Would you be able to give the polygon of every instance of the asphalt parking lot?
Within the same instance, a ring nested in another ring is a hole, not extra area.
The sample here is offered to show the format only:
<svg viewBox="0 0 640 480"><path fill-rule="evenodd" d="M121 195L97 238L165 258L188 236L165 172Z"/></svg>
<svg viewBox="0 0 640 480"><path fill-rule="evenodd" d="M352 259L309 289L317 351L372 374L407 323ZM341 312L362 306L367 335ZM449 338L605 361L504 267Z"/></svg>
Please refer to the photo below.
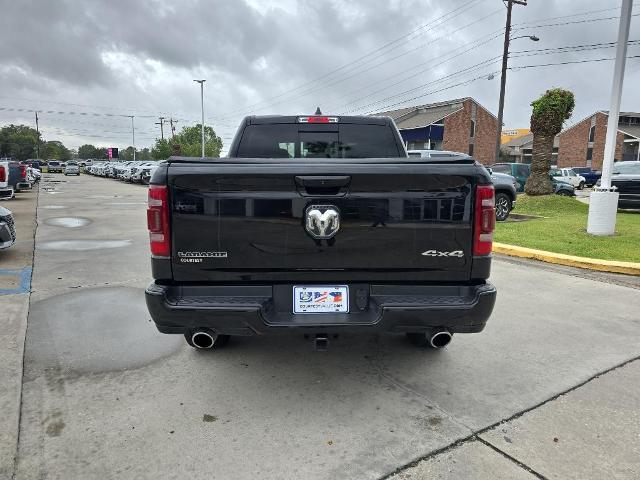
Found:
<svg viewBox="0 0 640 480"><path fill-rule="evenodd" d="M62 478L276 478L281 479L376 478L640 478L640 295L638 283L621 276L586 274L576 270L497 258L491 276L499 291L495 312L483 334L455 336L449 347L438 352L416 349L401 336L344 336L332 342L328 353L317 352L301 337L235 339L222 351L195 351L181 337L160 335L149 320L142 291L150 279L145 213L146 187L83 175L78 177L44 174L40 189L7 206L16 212L25 242L0 255L3 269L9 252L16 257L7 269L29 268L36 201L37 222L31 291L0 296L0 305L11 313L1 352L6 366L0 403L9 420L2 439L0 474L19 479ZM20 341L26 328L23 364ZM15 464L11 453L18 445Z"/></svg>

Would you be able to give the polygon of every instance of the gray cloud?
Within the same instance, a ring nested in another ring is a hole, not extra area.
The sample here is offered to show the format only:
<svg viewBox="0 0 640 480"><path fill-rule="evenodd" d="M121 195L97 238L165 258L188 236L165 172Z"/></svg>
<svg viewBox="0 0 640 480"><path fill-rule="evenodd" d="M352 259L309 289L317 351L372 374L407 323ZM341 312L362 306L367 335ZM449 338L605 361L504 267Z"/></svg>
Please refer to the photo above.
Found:
<svg viewBox="0 0 640 480"><path fill-rule="evenodd" d="M15 109L29 109L124 114L136 114L138 145L150 145L159 132L152 114L179 117L179 126L195 122L199 117L199 92L192 78L207 78L205 107L208 120L228 141L243 115L251 113L287 113L310 112L318 105L339 112L353 108L363 112L419 96L413 103L424 103L462 96L473 96L495 113L497 102L498 78L490 81L483 78L464 85L454 85L499 69L498 63L456 76L458 71L501 53L502 40L498 37L468 52L456 48L503 28L504 14L500 0L442 2L421 0L374 2L366 0L339 1L193 0L172 3L93 0L49 2L0 0L0 106L14 110L0 110L0 124L26 119L30 114ZM505 122L508 127L527 127L530 111L529 103L548 88L558 86L573 89L577 96L576 119L608 106L612 62L509 70ZM548 55L518 56L518 51L616 40L617 20L533 28L513 33L538 35L542 41L515 40L510 66L613 57L614 48ZM85 142L125 146L129 141L129 119L121 117L80 116L63 113L41 114L46 138L58 137L75 146ZM584 0L577 4L559 0L531 1L528 7L514 7L514 24L609 8L609 3ZM628 61L622 108L640 111L640 98L631 86L640 80L638 59ZM457 12L410 36L408 41L396 41L391 48L375 50L459 7ZM586 16L544 21L553 23L619 15L615 9ZM638 37L638 18L633 18L631 39ZM630 47L629 55L640 54L640 47ZM460 28L487 15L485 19L464 29ZM411 93L387 99L411 88ZM362 61L349 63L369 53Z"/></svg>

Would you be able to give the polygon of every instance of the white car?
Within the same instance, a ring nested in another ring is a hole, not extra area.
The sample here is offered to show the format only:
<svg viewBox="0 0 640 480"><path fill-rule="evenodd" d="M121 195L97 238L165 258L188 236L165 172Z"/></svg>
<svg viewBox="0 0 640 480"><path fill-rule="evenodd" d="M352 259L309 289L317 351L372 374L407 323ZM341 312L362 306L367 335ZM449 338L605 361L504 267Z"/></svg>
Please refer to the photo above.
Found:
<svg viewBox="0 0 640 480"><path fill-rule="evenodd" d="M14 196L14 191L13 186L9 184L9 161L0 158L0 199L12 199Z"/></svg>
<svg viewBox="0 0 640 480"><path fill-rule="evenodd" d="M550 172L551 176L556 180L571 184L577 189L581 190L585 187L586 183L586 178L576 173L573 169L569 168L552 168Z"/></svg>
<svg viewBox="0 0 640 480"><path fill-rule="evenodd" d="M41 174L40 170L37 169L32 167L27 167L27 176L30 183L33 184L37 183L40 179L41 178Z"/></svg>

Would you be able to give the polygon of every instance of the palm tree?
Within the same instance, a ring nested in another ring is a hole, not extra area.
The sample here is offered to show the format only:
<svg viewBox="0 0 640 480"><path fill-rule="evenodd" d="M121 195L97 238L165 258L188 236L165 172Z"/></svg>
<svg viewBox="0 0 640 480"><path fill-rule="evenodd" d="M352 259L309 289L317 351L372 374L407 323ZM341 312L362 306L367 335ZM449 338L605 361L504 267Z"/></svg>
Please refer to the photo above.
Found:
<svg viewBox="0 0 640 480"><path fill-rule="evenodd" d="M554 138L561 131L564 121L571 116L575 103L573 93L565 89L555 88L546 91L541 97L532 102L531 130L533 134L533 148L531 168L531 174L525 185L525 192L531 196L553 194L553 188L549 175L552 158Z"/></svg>

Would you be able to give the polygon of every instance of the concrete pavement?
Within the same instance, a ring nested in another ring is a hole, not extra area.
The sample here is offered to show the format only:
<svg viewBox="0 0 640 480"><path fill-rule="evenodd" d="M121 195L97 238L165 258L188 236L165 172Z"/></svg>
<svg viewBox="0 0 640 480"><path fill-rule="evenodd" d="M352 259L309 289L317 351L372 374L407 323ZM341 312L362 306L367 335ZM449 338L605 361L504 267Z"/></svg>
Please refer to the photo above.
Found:
<svg viewBox="0 0 640 480"><path fill-rule="evenodd" d="M574 394L611 375L611 384L639 396L640 382L614 376L618 369L589 382L594 376L640 356L640 295L637 289L582 275L499 260L494 263L493 280L499 291L495 313L483 334L455 336L449 348L435 352L412 348L402 336L344 336L333 342L327 354L313 352L311 344L298 337L233 339L225 350L214 352L194 351L180 337L157 334L144 308L142 290L150 278L144 207L146 188L99 178L58 176L61 181L40 194L34 271L26 346L19 447L16 478L311 478L379 478L396 473L401 478L480 478L535 478L541 469L548 478L563 478L565 473L537 441L543 420L527 416L559 401L559 395L589 381ZM521 437L507 428L512 443L505 447L490 429L502 423L531 419ZM559 408L543 412L566 419L561 438L580 427ZM603 419L598 430L603 446L616 429L599 428L616 409L601 409ZM635 450L615 442L622 464ZM589 450L574 449L572 462L580 462ZM630 461L618 473L621 479L637 467ZM629 428L622 415L613 419L618 428ZM83 218L90 222L51 220L55 218ZM577 405L579 397L563 396ZM616 399L601 397L604 404Z"/></svg>
<svg viewBox="0 0 640 480"><path fill-rule="evenodd" d="M10 477L14 468L14 459L17 449L23 363L23 351L29 301L29 287L33 254L37 191L28 191L17 194L14 200L3 202L2 206L8 208L13 212L16 223L17 242L11 247L0 251L0 334L0 411L2 413L2 421L0 425L0 478Z"/></svg>

